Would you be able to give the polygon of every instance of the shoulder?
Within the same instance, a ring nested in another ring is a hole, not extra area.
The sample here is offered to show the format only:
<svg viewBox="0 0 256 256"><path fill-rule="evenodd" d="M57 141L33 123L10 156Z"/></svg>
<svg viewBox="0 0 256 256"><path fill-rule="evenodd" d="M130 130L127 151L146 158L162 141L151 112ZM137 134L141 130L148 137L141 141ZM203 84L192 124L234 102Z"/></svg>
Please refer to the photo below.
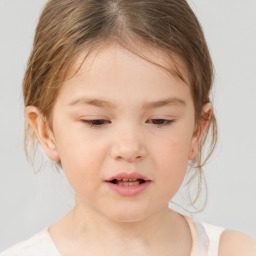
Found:
<svg viewBox="0 0 256 256"><path fill-rule="evenodd" d="M0 252L0 256L41 256L45 255L54 256L58 256L48 235L47 230L48 229L45 229L34 235L28 239L20 242L10 247L1 253Z"/></svg>
<svg viewBox="0 0 256 256"><path fill-rule="evenodd" d="M256 240L244 233L238 231L230 230L226 230L222 227L216 226L206 223L202 223L205 229L208 238L210 255L227 256L256 256Z"/></svg>
<svg viewBox="0 0 256 256"><path fill-rule="evenodd" d="M255 256L256 254L256 243L255 239L252 238L246 234L238 231L228 230L224 230L226 231L223 231L220 238L219 249L219 256Z"/></svg>

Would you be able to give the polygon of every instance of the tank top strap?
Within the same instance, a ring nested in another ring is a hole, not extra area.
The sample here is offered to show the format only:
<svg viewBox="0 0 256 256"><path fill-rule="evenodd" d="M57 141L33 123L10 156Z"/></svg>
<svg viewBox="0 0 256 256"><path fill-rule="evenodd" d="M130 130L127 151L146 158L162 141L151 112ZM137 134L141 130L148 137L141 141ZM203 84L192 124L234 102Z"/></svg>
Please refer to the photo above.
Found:
<svg viewBox="0 0 256 256"><path fill-rule="evenodd" d="M218 256L219 245L220 239L222 233L225 229L222 227L216 226L206 223L202 222L202 224L205 229L209 239L209 243L208 254L207 256Z"/></svg>
<svg viewBox="0 0 256 256"><path fill-rule="evenodd" d="M190 229L192 238L192 247L190 256L218 256L218 251L220 238L222 233L224 230L224 228L217 226L216 226L202 222L200 222L189 217L184 215L185 220L186 219Z"/></svg>
<svg viewBox="0 0 256 256"><path fill-rule="evenodd" d="M201 222L195 221L196 229L197 229L198 239L198 244L199 256L208 256L210 241L204 226L203 226Z"/></svg>
<svg viewBox="0 0 256 256"><path fill-rule="evenodd" d="M189 226L191 234L192 240L192 245L191 252L189 256L199 256L199 255L201 256L199 253L198 242L198 236L196 227L194 221L189 217L185 215L183 215L183 216L187 222ZM202 256L205 256L203 254Z"/></svg>

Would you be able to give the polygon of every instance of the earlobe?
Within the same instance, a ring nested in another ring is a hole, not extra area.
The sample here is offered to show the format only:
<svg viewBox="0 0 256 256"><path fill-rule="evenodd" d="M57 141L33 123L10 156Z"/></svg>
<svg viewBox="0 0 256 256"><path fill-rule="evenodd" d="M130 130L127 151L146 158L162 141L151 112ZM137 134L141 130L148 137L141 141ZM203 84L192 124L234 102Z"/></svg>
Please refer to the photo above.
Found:
<svg viewBox="0 0 256 256"><path fill-rule="evenodd" d="M29 123L33 130L39 142L40 143L49 159L56 162L60 160L55 141L53 133L48 124L46 120L41 112L38 107L32 106L27 106L25 109L25 114Z"/></svg>
<svg viewBox="0 0 256 256"><path fill-rule="evenodd" d="M212 104L210 103L208 103L203 106L201 114L201 117L194 131L192 136L189 154L189 160L193 160L196 158L198 151L199 146L203 136L207 130L212 116L213 111Z"/></svg>

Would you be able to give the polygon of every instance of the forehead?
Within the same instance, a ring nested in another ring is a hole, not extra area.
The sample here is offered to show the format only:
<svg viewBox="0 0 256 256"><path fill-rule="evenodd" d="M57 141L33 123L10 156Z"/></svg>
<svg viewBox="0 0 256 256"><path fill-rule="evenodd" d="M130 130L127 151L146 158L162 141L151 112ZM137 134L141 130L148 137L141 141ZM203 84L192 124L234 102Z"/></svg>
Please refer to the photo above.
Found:
<svg viewBox="0 0 256 256"><path fill-rule="evenodd" d="M70 109L74 107L82 109L86 107L92 106L107 110L110 109L117 111L121 110L125 113L133 113L138 110L145 111L152 109L158 109L163 106L177 107L182 106L193 109L193 102L189 86L172 71L170 72L168 68L168 61L166 61L166 56L162 56L159 52L150 53L150 59L148 60L149 56L142 57L118 45L111 45L108 47L92 52L88 56L86 51L80 54L70 71L69 77L65 80L59 92L57 101L58 109L63 109L67 107ZM176 59L174 64L179 63L179 59Z"/></svg>
<svg viewBox="0 0 256 256"><path fill-rule="evenodd" d="M191 102L191 94L187 82L180 78L176 71L176 65L178 65L178 72L183 72L183 76L187 80L186 69L178 57L171 61L164 53L158 50L152 51L142 49L138 54L128 50L118 44L110 44L92 51L84 51L77 58L69 72L68 76L62 85L58 94L58 98L72 106L74 102L89 102L97 106L99 101L112 103L120 108L124 107L126 102L134 106L143 106L148 102L152 103L157 102L166 105L166 99L172 99L170 105L186 105L185 102Z"/></svg>
<svg viewBox="0 0 256 256"><path fill-rule="evenodd" d="M151 47L151 46L139 43L135 46L125 45L126 46L121 45L117 42L113 41L110 41L97 47L92 47L87 50L82 51L78 56L71 64L65 77L65 81L79 76L83 72L90 71L93 64L97 61L97 64L104 59L102 56L102 52L104 52L104 57L113 60L113 58L118 57L119 52L125 52L127 56L129 55L134 57L137 56L137 60L141 59L141 65L145 66L145 59L150 65L150 63L170 74L170 75L180 79L186 84L189 85L189 73L187 68L184 62L178 55L172 52L168 52L161 49ZM102 58L97 58L100 54Z"/></svg>

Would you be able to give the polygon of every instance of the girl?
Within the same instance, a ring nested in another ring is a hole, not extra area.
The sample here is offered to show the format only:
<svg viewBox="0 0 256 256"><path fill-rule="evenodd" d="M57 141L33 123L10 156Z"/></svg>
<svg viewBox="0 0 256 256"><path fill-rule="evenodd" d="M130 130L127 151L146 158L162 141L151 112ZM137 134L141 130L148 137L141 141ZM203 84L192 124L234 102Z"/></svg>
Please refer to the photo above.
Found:
<svg viewBox="0 0 256 256"><path fill-rule="evenodd" d="M245 234L202 223L197 222L168 208L168 203L174 196L184 180L189 164L202 176L202 152L207 136L212 135L210 153L216 142L216 126L214 113L209 97L212 84L212 63L204 37L198 21L185 0L158 0L154 1L142 0L51 0L47 4L38 23L33 48L23 82L23 91L27 123L25 139L27 145L39 142L48 157L62 169L75 192L76 203L74 208L61 219L32 237L6 250L0 255L49 255L53 256L76 255L142 255L217 256L256 255L255 242Z"/></svg>

